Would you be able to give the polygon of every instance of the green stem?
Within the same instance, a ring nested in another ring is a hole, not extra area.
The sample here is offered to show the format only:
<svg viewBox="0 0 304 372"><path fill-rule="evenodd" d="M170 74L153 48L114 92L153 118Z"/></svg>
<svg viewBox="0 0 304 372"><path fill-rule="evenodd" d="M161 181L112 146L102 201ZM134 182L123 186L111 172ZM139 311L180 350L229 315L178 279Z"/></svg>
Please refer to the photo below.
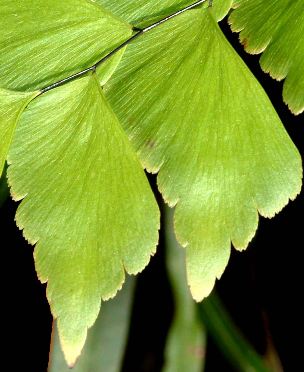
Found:
<svg viewBox="0 0 304 372"><path fill-rule="evenodd" d="M263 360L241 334L231 319L217 295L213 293L211 296L198 305L199 313L201 320L208 330L210 335L219 348L230 362L238 371L245 372L270 372L270 370L265 364Z"/></svg>
<svg viewBox="0 0 304 372"><path fill-rule="evenodd" d="M175 314L169 332L165 350L165 363L162 372L202 372L205 362L206 340L207 336L204 328L198 317L196 305L191 296L187 283L185 263L185 250L178 245L175 238L173 223L173 211L166 207L161 209L164 220L164 224L166 251L166 258L167 270L173 294L175 306Z"/></svg>

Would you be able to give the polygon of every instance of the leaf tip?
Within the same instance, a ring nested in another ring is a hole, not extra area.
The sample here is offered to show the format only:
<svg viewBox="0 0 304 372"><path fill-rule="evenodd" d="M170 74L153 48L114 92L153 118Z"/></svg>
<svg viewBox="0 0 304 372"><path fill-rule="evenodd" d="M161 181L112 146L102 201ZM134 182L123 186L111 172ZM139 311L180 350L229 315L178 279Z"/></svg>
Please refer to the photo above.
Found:
<svg viewBox="0 0 304 372"><path fill-rule="evenodd" d="M292 192L291 191L289 195L286 195L274 206L263 208L259 208L258 210L260 215L264 217L269 219L273 218L283 210L289 203L293 201L298 197L301 192L302 188L302 175L298 183Z"/></svg>
<svg viewBox="0 0 304 372"><path fill-rule="evenodd" d="M304 104L302 105L298 105L291 101L291 100L285 93L283 89L283 99L284 103L285 103L292 114L296 116L301 115L303 112L304 114Z"/></svg>
<svg viewBox="0 0 304 372"><path fill-rule="evenodd" d="M65 360L69 368L74 368L81 354L86 340L87 334L87 329L85 330L77 337L70 338L70 337L65 338L62 332L60 325L60 321L57 322L58 332L61 346L64 356Z"/></svg>
<svg viewBox="0 0 304 372"><path fill-rule="evenodd" d="M210 295L214 287L215 283L215 278L214 280L208 281L203 284L197 285L190 285L190 289L193 299L198 303L202 301Z"/></svg>
<svg viewBox="0 0 304 372"><path fill-rule="evenodd" d="M74 368L81 353L83 346L84 345L77 345L72 347L68 347L65 343L65 345L62 344L62 347L65 359L67 364L70 369Z"/></svg>

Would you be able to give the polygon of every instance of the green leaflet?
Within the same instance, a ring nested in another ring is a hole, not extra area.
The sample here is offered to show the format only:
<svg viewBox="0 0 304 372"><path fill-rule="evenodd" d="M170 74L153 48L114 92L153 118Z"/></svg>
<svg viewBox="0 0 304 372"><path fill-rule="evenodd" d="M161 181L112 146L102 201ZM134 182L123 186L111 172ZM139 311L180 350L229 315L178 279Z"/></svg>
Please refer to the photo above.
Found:
<svg viewBox="0 0 304 372"><path fill-rule="evenodd" d="M175 215L175 229L179 242L187 248L187 265L188 279L194 299L201 300L210 293L216 278L220 277L229 259L231 241L238 250L245 249L255 233L258 222L258 211L264 217L272 217L300 192L301 186L302 168L299 154L286 132L264 91L245 65L226 40L207 10L192 10L155 29L129 46L118 68L106 87L106 94L139 155L143 165L151 172L159 172L158 185L166 201L172 206L177 205Z"/></svg>
<svg viewBox="0 0 304 372"><path fill-rule="evenodd" d="M211 11L211 12L213 15L214 19L215 19L218 21L222 20L228 13L232 6L233 6L233 1L235 0L213 0L213 5Z"/></svg>
<svg viewBox="0 0 304 372"><path fill-rule="evenodd" d="M0 178L2 173L5 162L8 152L14 133L19 117L26 106L37 94L37 92L24 93L11 91L0 88Z"/></svg>
<svg viewBox="0 0 304 372"><path fill-rule="evenodd" d="M232 26L233 31L240 32L240 40L244 45L247 52L255 54L264 52L260 61L262 69L274 78L278 80L286 79L283 90L283 99L290 109L295 114L299 114L304 111L304 45L303 41L304 27L304 4L303 0L275 0L271 1L257 0L238 0L234 2L237 9L233 11L229 19Z"/></svg>
<svg viewBox="0 0 304 372"><path fill-rule="evenodd" d="M114 296L124 282L124 269L130 274L136 274L146 266L155 250L158 238L159 216L158 208L142 168L127 138L106 101L95 76L89 76L75 81L52 91L36 99L23 115L10 151L8 177L14 199L22 201L16 215L17 224L31 244L36 244L34 256L38 275L42 282L48 282L47 294L54 317L58 320L59 335L68 365L73 365L84 344L88 327L92 326L98 315L101 299L106 300Z"/></svg>
<svg viewBox="0 0 304 372"><path fill-rule="evenodd" d="M128 38L132 32L130 26L117 18L92 1L88 0L50 0L46 1L32 0L20 0L12 1L0 0L0 12L1 16L0 33L0 86L14 90L34 90L55 82L94 64L104 55Z"/></svg>
<svg viewBox="0 0 304 372"><path fill-rule="evenodd" d="M139 24L147 25L152 22L157 20L189 5L195 3L195 0L123 0L95 0L109 10L132 24L140 25ZM215 13L218 20L222 19L228 12L232 5L233 0L213 0L213 12ZM204 7L207 7L208 0L206 0Z"/></svg>
<svg viewBox="0 0 304 372"><path fill-rule="evenodd" d="M132 307L133 297L135 289L135 278L128 277L125 285L121 292L112 300L102 304L102 311L93 327L88 331L88 338L82 354L77 362L76 366L73 368L73 372L120 372L128 336ZM52 329L55 337L53 343L53 350L51 350L50 360L48 372L70 372L70 370L66 365L59 342L57 328Z"/></svg>
<svg viewBox="0 0 304 372"><path fill-rule="evenodd" d="M114 1L110 0L95 0L100 4L111 11L112 13L117 15L129 22L135 24L148 23L154 20L162 18L162 16L167 15L175 11L195 2L195 0L126 0L118 0Z"/></svg>

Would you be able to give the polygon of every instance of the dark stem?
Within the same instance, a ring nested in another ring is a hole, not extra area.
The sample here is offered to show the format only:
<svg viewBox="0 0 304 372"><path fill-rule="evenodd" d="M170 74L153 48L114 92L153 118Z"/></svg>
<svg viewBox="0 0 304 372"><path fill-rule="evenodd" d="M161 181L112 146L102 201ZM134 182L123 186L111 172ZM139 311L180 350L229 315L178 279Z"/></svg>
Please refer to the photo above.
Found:
<svg viewBox="0 0 304 372"><path fill-rule="evenodd" d="M208 0L200 0L174 13L151 25L147 27L142 30L142 33L145 33L166 22L177 16L186 12L187 11L195 8L207 1ZM209 1L209 6L210 4L210 0ZM213 0L211 0L212 3Z"/></svg>
<svg viewBox="0 0 304 372"><path fill-rule="evenodd" d="M148 32L162 24L179 15L187 11L195 8L206 2L207 0L200 0L166 17L159 21L158 21L147 27L142 29L135 27L133 29L136 33L120 45L110 52L96 63L90 67L87 68L66 78L63 79L41 89L39 94L42 94L61 86L82 76L88 73L88 72L92 72L96 71L97 67L108 60L115 54L126 46L134 40L145 33ZM212 4L212 0L208 0L211 7Z"/></svg>

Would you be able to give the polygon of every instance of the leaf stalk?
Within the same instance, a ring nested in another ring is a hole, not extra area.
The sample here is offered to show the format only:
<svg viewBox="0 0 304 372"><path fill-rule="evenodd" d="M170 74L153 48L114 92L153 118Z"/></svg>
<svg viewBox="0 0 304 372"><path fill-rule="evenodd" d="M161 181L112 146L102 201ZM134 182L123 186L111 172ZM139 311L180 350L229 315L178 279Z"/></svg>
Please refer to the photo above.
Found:
<svg viewBox="0 0 304 372"><path fill-rule="evenodd" d="M132 35L132 36L110 52L93 65L83 70L68 77L58 81L41 89L40 90L40 95L70 82L85 75L90 72L95 72L97 68L108 60L114 55L140 36L150 31L168 21L192 9L196 8L206 2L207 0L200 0L168 16L142 29L135 27L133 29L136 33ZM212 6L212 0L208 0L209 5Z"/></svg>

